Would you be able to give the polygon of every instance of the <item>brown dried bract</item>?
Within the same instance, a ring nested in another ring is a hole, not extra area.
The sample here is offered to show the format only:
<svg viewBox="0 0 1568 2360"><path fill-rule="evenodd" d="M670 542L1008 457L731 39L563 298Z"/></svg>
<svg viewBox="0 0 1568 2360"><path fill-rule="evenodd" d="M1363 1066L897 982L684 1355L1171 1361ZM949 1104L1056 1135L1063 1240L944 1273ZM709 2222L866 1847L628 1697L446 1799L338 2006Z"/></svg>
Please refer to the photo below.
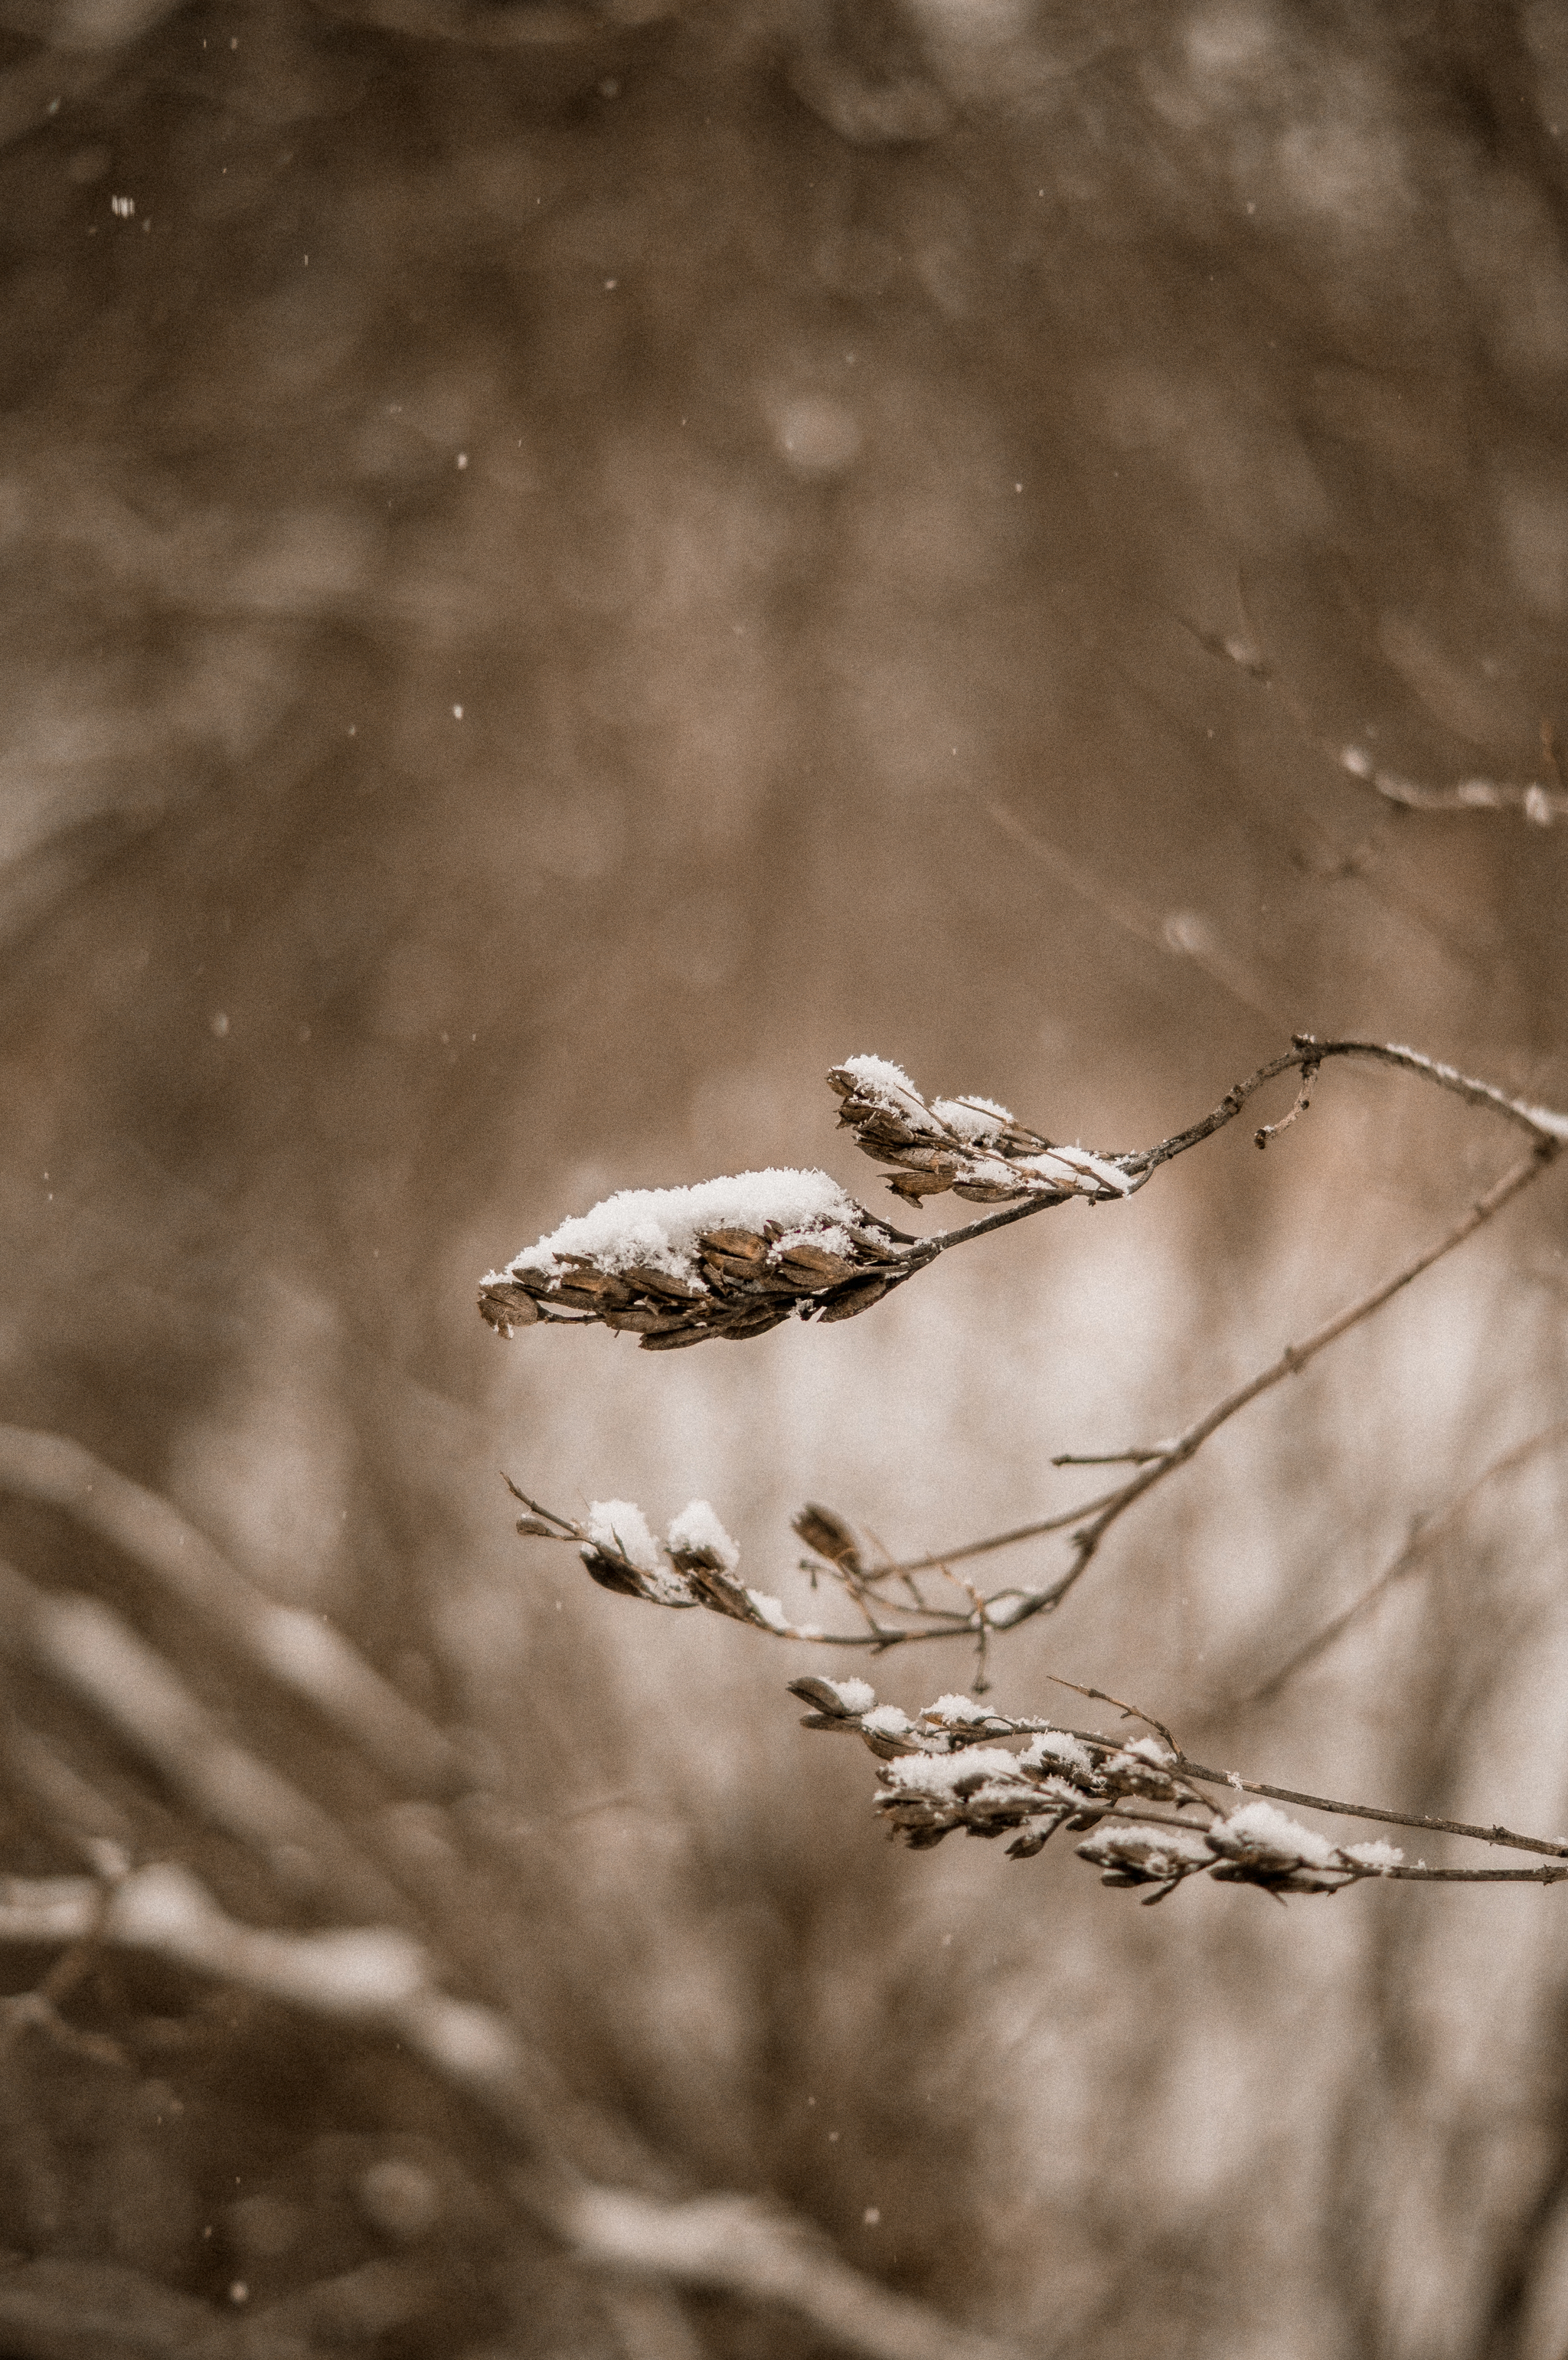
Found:
<svg viewBox="0 0 1568 2360"><path fill-rule="evenodd" d="M895 1234L858 1207L848 1254L795 1234L787 1242L776 1223L759 1231L725 1227L697 1239L695 1276L646 1265L605 1271L581 1255L562 1254L554 1271L517 1265L482 1284L477 1302L482 1317L503 1335L529 1323L579 1319L637 1335L641 1349L676 1349L714 1338L741 1340L764 1333L792 1317L843 1320L870 1307L916 1266Z"/></svg>

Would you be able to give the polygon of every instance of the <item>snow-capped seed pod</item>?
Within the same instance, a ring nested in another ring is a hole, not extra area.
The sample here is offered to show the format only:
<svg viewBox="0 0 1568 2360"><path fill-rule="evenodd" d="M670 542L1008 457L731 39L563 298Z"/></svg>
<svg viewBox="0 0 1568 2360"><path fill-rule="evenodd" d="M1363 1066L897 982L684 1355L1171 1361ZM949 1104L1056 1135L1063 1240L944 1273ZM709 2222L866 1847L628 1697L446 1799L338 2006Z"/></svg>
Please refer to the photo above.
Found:
<svg viewBox="0 0 1568 2360"><path fill-rule="evenodd" d="M1008 1108L976 1096L927 1102L903 1070L876 1057L855 1057L830 1073L830 1085L841 1098L840 1122L852 1128L862 1153L896 1170L886 1175L891 1191L912 1204L950 1185L969 1201L996 1204L1030 1196L1053 1203L1078 1195L1093 1200L1124 1196L1133 1185L1130 1175L1113 1160L1079 1148L1062 1147L1020 1123Z"/></svg>
<svg viewBox="0 0 1568 2360"><path fill-rule="evenodd" d="M1157 1737L1134 1741L1100 1762L1097 1775L1105 1789L1113 1794L1133 1796L1151 1800L1173 1801L1192 1792L1166 1765L1171 1758Z"/></svg>
<svg viewBox="0 0 1568 2360"><path fill-rule="evenodd" d="M1119 1823L1102 1827L1076 1847L1077 1856L1102 1869L1102 1883L1112 1887L1152 1884L1168 1887L1186 1875L1214 1867L1215 1857L1203 1832L1181 1827Z"/></svg>
<svg viewBox="0 0 1568 2360"><path fill-rule="evenodd" d="M479 1305L485 1317L504 1329L535 1320L582 1317L637 1335L644 1349L675 1349L713 1337L739 1340L764 1334L792 1314L821 1310L864 1273L879 1278L876 1291L841 1298L835 1317L847 1317L878 1298L909 1241L889 1231L822 1172L768 1170L670 1190L621 1192L539 1240L483 1283Z"/></svg>
<svg viewBox="0 0 1568 2360"><path fill-rule="evenodd" d="M1255 1801L1238 1808L1208 1830L1207 1842L1222 1863L1214 1872L1218 1881L1256 1883L1273 1890L1301 1893L1336 1890L1356 1874L1328 1839L1295 1821L1267 1801Z"/></svg>
<svg viewBox="0 0 1568 2360"><path fill-rule="evenodd" d="M834 1681L822 1677L805 1676L788 1683L789 1692L815 1709L803 1717L802 1727L833 1729L851 1734L858 1733L861 1715L877 1708L877 1694L869 1683L859 1679Z"/></svg>
<svg viewBox="0 0 1568 2360"><path fill-rule="evenodd" d="M707 1501L694 1500L670 1522L665 1546L672 1563L683 1572L701 1568L733 1574L738 1566L741 1553Z"/></svg>

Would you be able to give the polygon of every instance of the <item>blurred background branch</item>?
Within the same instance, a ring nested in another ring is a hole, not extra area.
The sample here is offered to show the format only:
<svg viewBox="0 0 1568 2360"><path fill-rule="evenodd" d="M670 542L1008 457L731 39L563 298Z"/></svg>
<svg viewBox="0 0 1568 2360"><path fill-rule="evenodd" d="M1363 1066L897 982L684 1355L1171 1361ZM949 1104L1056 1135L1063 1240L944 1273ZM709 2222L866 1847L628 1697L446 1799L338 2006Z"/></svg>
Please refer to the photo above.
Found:
<svg viewBox="0 0 1568 2360"><path fill-rule="evenodd" d="M177 1871L257 1937L414 1942L445 2002L507 2027L551 2135L591 2186L678 2208L719 2194L810 2223L877 2297L1028 2350L1558 2360L1568 2338L1567 2013L1554 1896L1457 1885L1279 1909L1221 1885L1170 1908L1117 1910L1059 1846L1015 1877L973 1843L911 1862L778 1709L768 1652L730 1615L655 1616L520 1561L497 1467L583 1524L593 1494L721 1503L746 1562L802 1498L837 1502L867 1563L925 1558L947 1534L1053 1522L1087 1487L1070 1465L1245 1386L1275 1336L1311 1336L1493 1184L1483 1125L1450 1097L1345 1070L1332 1110L1260 1160L1236 1122L1121 1212L1009 1229L821 1334L787 1320L738 1352L641 1353L598 1336L504 1349L472 1315L472 1275L611 1190L789 1163L844 1045L992 1091L1054 1138L1163 1139L1287 1035L1419 1043L1528 1107L1565 1103L1562 640L1568 610L1568 44L1549 0L1300 12L1267 0L1120 0L321 8L299 0L65 0L0 22L0 946L2 1530L16 1618L3 1657L5 1870L25 1882ZM1568 1783L1562 1452L1564 1255L1548 1193L1538 1190L1211 1438L1070 1595L996 1651L1004 1712L1062 1673L1158 1699L1196 1756L1433 1819L1558 1829ZM8 2341L189 2338L200 2322L386 2360L790 2360L830 2334L782 2303L590 2264L515 2199L513 2136L405 2042L125 1945L5 1945L0 2191ZM1418 1531L1421 1562L1261 1705L1240 1702L1398 1562ZM1040 1590L1060 1571L1044 1535L1008 1570ZM786 1573L779 1619L811 1620L811 1577ZM823 1154L835 1185L865 1181L847 1138Z"/></svg>

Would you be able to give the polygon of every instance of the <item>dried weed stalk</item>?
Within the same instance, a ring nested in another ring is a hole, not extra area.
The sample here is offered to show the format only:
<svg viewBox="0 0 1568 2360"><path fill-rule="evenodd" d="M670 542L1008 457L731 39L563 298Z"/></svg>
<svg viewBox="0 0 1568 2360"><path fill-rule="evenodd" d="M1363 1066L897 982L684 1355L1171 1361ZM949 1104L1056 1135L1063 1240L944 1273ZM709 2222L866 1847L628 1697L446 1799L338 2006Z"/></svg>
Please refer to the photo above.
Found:
<svg viewBox="0 0 1568 2360"><path fill-rule="evenodd" d="M1164 1725L1094 1688L1081 1689L1147 1725L1149 1733L1129 1741L995 1712L964 1694L946 1694L913 1716L877 1699L868 1682L811 1677L790 1682L790 1691L811 1708L801 1723L809 1729L859 1736L883 1765L875 1808L911 1848L929 1849L956 1831L990 1840L1009 1833L1008 1857L1033 1858L1060 1828L1086 1835L1076 1853L1100 1869L1105 1885L1150 1885L1147 1899L1158 1900L1190 1875L1206 1873L1218 1882L1250 1884L1276 1895L1333 1892L1366 1879L1554 1883L1568 1879L1568 1841L1527 1837L1508 1829L1417 1816L1287 1790L1195 1764L1182 1753ZM1540 1855L1543 1864L1530 1869L1474 1870L1406 1863L1402 1853L1385 1841L1343 1846L1290 1819L1275 1807L1282 1799L1324 1813L1472 1839ZM1214 1786L1267 1799L1219 1808L1201 1789Z"/></svg>
<svg viewBox="0 0 1568 2360"><path fill-rule="evenodd" d="M831 1510L810 1503L794 1521L812 1580L832 1579L858 1611L861 1628L838 1633L790 1621L779 1599L739 1580L739 1553L707 1502L691 1502L660 1543L633 1502L593 1502L585 1522L562 1516L517 1489L522 1535L573 1542L595 1582L660 1607L704 1608L785 1639L881 1651L916 1640L968 1637L979 1647L981 1689L987 1639L1059 1604L1082 1577L1112 1524L1243 1408L1307 1364L1477 1230L1554 1163L1568 1143L1568 1119L1399 1045L1299 1036L1194 1124L1148 1149L1108 1155L1055 1144L985 1098L927 1100L898 1068L868 1056L849 1060L827 1077L861 1151L887 1166L888 1187L910 1202L948 1191L1004 1208L922 1241L889 1236L874 1299L948 1249L1051 1204L1125 1200L1165 1164L1228 1124L1265 1084L1293 1071L1300 1086L1288 1113L1254 1132L1260 1149L1306 1111L1320 1068L1337 1057L1368 1058L1413 1074L1526 1131L1530 1149L1431 1246L1223 1398L1173 1438L1145 1448L1053 1463L1130 1465L1125 1480L1071 1510L917 1559L867 1555L855 1531ZM909 1844L926 1849L955 1830L989 1838L1010 1833L1009 1855L1032 1857L1062 1826L1084 1837L1078 1849L1109 1885L1147 1886L1156 1900L1195 1874L1284 1895L1331 1892L1367 1879L1559 1882L1568 1876L1568 1843L1301 1794L1192 1764L1160 1723L1131 1743L995 1714L967 1697L945 1695L912 1720L862 1682L810 1677L790 1684L813 1709L806 1726L859 1735L883 1763L877 1809ZM681 1191L613 1199L520 1257L480 1298L521 1284L539 1312L564 1288L576 1291L566 1315L605 1317L579 1279L583 1267L624 1287L645 1273L651 1243L694 1289L686 1341L724 1329L728 1273L707 1273L713 1241ZM1517 1848L1541 1856L1538 1867L1498 1870L1410 1865L1386 1842L1341 1846L1280 1813L1278 1802ZM1070 1563L1049 1585L980 1592L952 1568L963 1561L1056 1531L1071 1533ZM770 1175L716 1184L765 1207L772 1185L833 1189L823 1175ZM792 1250L789 1231L759 1219L754 1266L782 1266ZM1221 1808L1201 1790L1215 1784L1261 1798ZM921 1587L933 1575L949 1582L954 1603ZM792 1307L808 1317L822 1302L797 1291ZM818 1219L844 1218L823 1195ZM571 1238L584 1250L570 1265L562 1250ZM835 1274L822 1295L851 1283Z"/></svg>
<svg viewBox="0 0 1568 2360"><path fill-rule="evenodd" d="M989 1635L1055 1609L1080 1580L1114 1524L1244 1408L1302 1369L1473 1235L1552 1164L1568 1143L1568 1119L1399 1045L1299 1036L1192 1125L1146 1149L1105 1155L1051 1144L987 1099L927 1101L898 1069L874 1058L853 1058L828 1076L863 1153L895 1164L887 1185L898 1194L984 1193L1003 1206L972 1224L887 1247L884 1270L861 1300L861 1283L829 1278L821 1298L796 1296L800 1316L849 1317L953 1246L1077 1196L1091 1203L1126 1200L1166 1164L1226 1127L1264 1086L1291 1072L1301 1080L1288 1114L1253 1134L1261 1149L1305 1111L1319 1070L1332 1059L1363 1057L1408 1072L1524 1130L1530 1148L1436 1240L1203 1412L1179 1434L1151 1446L1052 1462L1131 1466L1125 1480L1065 1510L929 1555L899 1559L867 1551L834 1511L810 1503L795 1521L811 1579L835 1581L855 1606L863 1627L841 1633L790 1622L777 1599L735 1579L738 1554L713 1519L727 1557L722 1566L688 1565L654 1541L638 1510L623 1502L596 1504L584 1525L523 1495L525 1535L576 1541L599 1582L663 1606L704 1606L785 1637L881 1650L911 1642L970 1636L983 1650ZM613 1270L615 1257L654 1251L700 1268L681 1342L717 1332L752 1333L789 1315L776 1306L750 1326L728 1328L702 1273L712 1257L691 1201L703 1190L627 1193L542 1240L482 1289L481 1310L495 1322L506 1287L552 1287L573 1297L564 1311L546 1310L543 1294L528 1315L624 1320L625 1313L590 1310L576 1262L563 1284L563 1239L583 1233L594 1239L605 1284L627 1284L645 1264ZM974 1558L1058 1532L1069 1535L1069 1562L1050 1582L980 1592L952 1569ZM822 1174L764 1174L706 1185L738 1192L759 1205L794 1186L793 1211L816 1189L822 1221L849 1202ZM757 1267L784 1260L786 1239L755 1233ZM930 1594L931 1576L950 1584L947 1601Z"/></svg>

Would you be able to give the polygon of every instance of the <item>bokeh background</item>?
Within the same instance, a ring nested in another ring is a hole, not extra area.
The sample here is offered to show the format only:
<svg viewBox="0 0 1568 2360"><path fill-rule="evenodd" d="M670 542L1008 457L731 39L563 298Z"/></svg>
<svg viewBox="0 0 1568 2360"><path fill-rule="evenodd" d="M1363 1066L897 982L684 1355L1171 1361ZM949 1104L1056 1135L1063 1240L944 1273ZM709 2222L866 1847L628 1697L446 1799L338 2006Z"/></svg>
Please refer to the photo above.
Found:
<svg viewBox="0 0 1568 2360"><path fill-rule="evenodd" d="M951 1545L1073 1501L1051 1458L1163 1436L1448 1224L1513 1153L1500 1126L1383 1071L1338 1070L1266 1158L1236 1125L1119 1211L1068 1207L950 1259L864 1320L664 1357L593 1330L494 1337L474 1314L478 1276L610 1189L819 1162L873 1202L877 1176L833 1135L825 1067L865 1050L1103 1149L1151 1142L1303 1029L1411 1043L1535 1099L1568 1104L1564 830L1503 810L1401 810L1333 759L1347 744L1434 790L1475 777L1559 791L1568 591L1568 16L1551 0L1399 0L1379 9L1263 0L5 0L0 9L0 924L3 928L0 1416L71 1438L170 1502L274 1596L335 1619L420 1710L468 1734L525 1819L478 1980L577 2086L637 2125L689 2187L766 2192L811 2217L866 2273L1040 2354L1561 2358L1568 2349L1568 1943L1554 1891L1388 1888L1292 1904L1204 1886L1147 1916L1070 1857L891 1851L869 1814L869 1763L800 1735L783 1683L820 1657L592 1590L569 1553L517 1539L500 1470L569 1514L589 1498L713 1502L757 1585L802 1602L789 1513L820 1497L900 1551ZM1554 1831L1565 1819L1562 1183L1557 1178L1224 1437L1121 1525L1071 1604L996 1651L997 1703L1049 1711L1052 1671L1135 1695L1204 1757L1271 1779ZM375 2159L416 2154L479 2261L436 2322L361 2323L358 2349L548 2357L657 2349L578 2301L486 2212L485 2139L374 2044L102 1964L71 2002L118 2062L27 2034L6 2051L0 2245L132 2268L162 2287L287 2295L415 2233L363 2196ZM139 1765L23 1662L9 1698L120 1798L154 1857L217 1857ZM56 1511L1 1501L6 1553L40 1586L86 1588L161 1629L130 1568ZM829 2348L766 2307L689 2301L695 2351L781 2355ZM1275 1670L1472 1486L1378 1609L1281 1688ZM74 1864L60 1824L13 1778L6 1865L27 1874ZM938 1649L873 1674L909 1709L973 1671ZM256 1698L185 1633L184 1675L244 1729ZM278 1925L310 1912L253 1876L234 1906ZM1045 1542L995 1561L998 1580L1055 1567Z"/></svg>

